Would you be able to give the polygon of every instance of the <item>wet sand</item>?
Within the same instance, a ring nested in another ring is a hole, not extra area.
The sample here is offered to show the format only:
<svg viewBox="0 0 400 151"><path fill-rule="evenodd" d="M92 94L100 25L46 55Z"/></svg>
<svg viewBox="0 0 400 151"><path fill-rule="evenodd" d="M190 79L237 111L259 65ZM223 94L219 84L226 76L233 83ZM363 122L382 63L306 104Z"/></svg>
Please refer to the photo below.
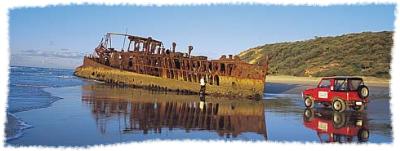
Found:
<svg viewBox="0 0 400 151"><path fill-rule="evenodd" d="M280 127L276 124L268 124L271 123L281 123L285 125L298 125L293 121L302 120L302 114L304 113L305 109L301 96L301 92L309 88L314 88L317 84L318 80L316 83L310 82L295 82L288 84L290 82L284 82L274 83L272 82L266 83L265 93L267 110L266 111L269 116L266 116L267 120L267 127L270 129L274 127L277 129ZM375 142L380 143L393 141L392 132L390 102L390 91L389 86L383 86L386 84L376 84L378 85L369 86L370 92L369 102L367 110L363 112L367 117L371 135L370 142ZM290 134L283 133L279 133L276 130L273 136L281 136L276 138L276 140L284 141L291 140L295 141L299 139L295 137L286 137ZM305 137L306 139L311 139L310 141L318 139L315 134L302 134L298 136L307 135L314 136L316 137ZM316 110L323 109L320 105L316 107ZM303 128L290 126L293 129L301 129ZM356 111L345 111L350 114ZM302 131L307 133L307 130ZM270 131L269 135L272 135ZM283 117L285 118L278 118Z"/></svg>
<svg viewBox="0 0 400 151"><path fill-rule="evenodd" d="M22 135L23 134L22 131L29 128L32 128L32 126L25 123L25 122L18 118L14 115L10 113L7 113L7 121L5 127L6 127L5 131L6 137L7 138L6 141L13 140L11 139L16 139Z"/></svg>
<svg viewBox="0 0 400 151"><path fill-rule="evenodd" d="M141 141L158 139L165 140L181 140L185 139L204 140L265 140L266 132L263 107L261 102L238 100L232 101L226 98L216 98L206 97L202 109L199 96L195 95L177 95L173 93L167 94L138 89L126 88L116 88L99 84L90 84L76 87L48 88L44 90L54 95L64 98L53 103L51 107L16 113L16 115L35 127L24 131L24 136L7 142L10 145L24 145L69 146L85 146L89 145L118 143L132 141ZM198 119L200 122L188 121L192 119ZM206 118L206 122L201 122L201 118ZM256 125L252 124L247 125L246 123L260 123ZM152 116L165 114L167 116ZM169 110L167 115L164 110Z"/></svg>
<svg viewBox="0 0 400 151"><path fill-rule="evenodd" d="M267 76L265 81L268 83L272 83L291 84L295 84L311 86L316 86L320 80L322 78L320 77L304 77L286 76ZM370 86L381 87L389 87L390 83L390 79L377 78L373 77L362 77L366 85Z"/></svg>
<svg viewBox="0 0 400 151"><path fill-rule="evenodd" d="M83 146L101 144L109 144L125 142L139 142L149 140L224 140L273 141L320 142L315 130L308 128L303 116L304 107L300 92L314 84L307 84L267 83L263 101L233 100L226 98L220 98L206 97L204 102L196 95L185 95L167 94L138 89L112 87L102 84L90 82L86 82L81 86L43 89L55 96L63 98L49 107L16 113L16 115L34 127L29 129L25 129L22 137L7 141L7 145L19 146L34 145L57 146ZM389 104L389 87L370 87L371 93L371 101L366 112L362 114L364 123L368 123L370 135L368 142L373 143L389 143L393 141ZM350 117L347 122L353 124L354 113L350 111L342 115ZM350 135L352 141L357 143L357 136ZM328 117L323 118L329 118L333 113L328 110ZM320 111L317 107L314 111Z"/></svg>
<svg viewBox="0 0 400 151"><path fill-rule="evenodd" d="M73 76L73 70L63 69L45 68L33 67L15 66L11 66L10 68L8 100L7 101L7 120L5 134L6 132L6 139L8 140L17 138L23 134L22 131L28 127L21 118L15 115L15 113L34 110L36 109L45 108L49 107L54 102L61 98L51 95L49 92L43 91L43 88L52 87L57 87L72 86L81 85L82 80L77 78L78 77Z"/></svg>

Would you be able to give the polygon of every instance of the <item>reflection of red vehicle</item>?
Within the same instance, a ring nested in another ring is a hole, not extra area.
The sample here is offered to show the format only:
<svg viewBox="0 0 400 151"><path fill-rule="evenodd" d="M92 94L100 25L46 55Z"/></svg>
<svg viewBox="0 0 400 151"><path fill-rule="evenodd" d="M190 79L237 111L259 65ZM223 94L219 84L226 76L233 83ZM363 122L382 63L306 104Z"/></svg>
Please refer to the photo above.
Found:
<svg viewBox="0 0 400 151"><path fill-rule="evenodd" d="M364 142L368 141L369 135L368 126L365 113L355 112L350 113L340 112L333 112L329 110L325 109L313 110L315 109L306 109L304 112L304 123L305 127L315 130L321 142L341 142L339 143L348 142L352 142L354 136L357 136L359 142Z"/></svg>
<svg viewBox="0 0 400 151"><path fill-rule="evenodd" d="M352 77L332 77L328 78L322 78L317 87L311 89L305 90L302 94L304 101L305 106L308 108L313 108L314 102L323 104L328 107L330 104L335 111L343 112L347 107L351 107L355 110L360 111L364 110L365 107L368 102L367 98L369 94L368 87L365 86L362 78Z"/></svg>

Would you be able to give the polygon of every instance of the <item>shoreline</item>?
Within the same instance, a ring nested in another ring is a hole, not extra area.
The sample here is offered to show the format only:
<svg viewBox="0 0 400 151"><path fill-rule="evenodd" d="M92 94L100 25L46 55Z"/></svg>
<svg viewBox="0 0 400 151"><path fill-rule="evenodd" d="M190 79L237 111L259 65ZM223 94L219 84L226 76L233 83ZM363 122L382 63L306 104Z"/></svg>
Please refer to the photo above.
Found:
<svg viewBox="0 0 400 151"><path fill-rule="evenodd" d="M316 86L321 78L324 78L322 77L299 77L295 76L277 75L272 75L270 76L266 76L265 81L267 83L273 83L292 84L301 84L313 86ZM367 86L386 87L390 87L390 79L385 79L373 77L357 76L363 78L364 81Z"/></svg>
<svg viewBox="0 0 400 151"><path fill-rule="evenodd" d="M34 145L51 146L71 146L75 147L88 146L103 144L111 144L125 142L134 142L157 139L176 140L191 139L214 140L225 139L218 135L213 131L197 131L197 129L191 129L189 133L185 132L185 127L177 125L172 132L167 125L160 126L162 133L149 128L146 132L142 129L137 129L128 133L124 133L126 128L129 128L129 121L135 121L140 120L139 114L124 106L136 105L143 109L164 113L166 108L171 109L175 108L173 104L182 104L193 109L201 101L197 96L187 95L179 95L175 93L167 94L154 93L145 89L125 88L120 88L102 84L96 83L85 83L81 86L61 87L51 87L43 90L50 93L54 96L64 97L64 101L58 101L47 108L36 110L32 110L16 114L34 127L25 131L22 137L5 142L7 146L30 146ZM255 113L253 110L246 110L258 103L269 103L263 107L265 118L269 120L269 124L266 121L266 128L277 133L269 133L270 138L283 135L282 139L272 139L269 141L297 141L306 142L315 141L310 133L310 129L306 129L303 125L302 120L297 119L302 117L303 104L298 101L299 94L292 95L287 92L294 92L304 88L300 85L290 85L274 84L269 86L265 85L274 90L276 94L283 94L271 97L268 101L256 102L251 101L245 102L241 102L241 100L232 100L221 98L206 98L208 104L219 104L219 108L229 106L227 111L220 110L222 115L228 114L245 116ZM372 123L370 142L371 144L392 142L392 136L391 129L381 129L382 126L389 125L390 119L388 115L388 101L374 101L368 113ZM292 137L283 132L279 132L282 126L278 124L270 124L275 122L273 121L282 122L286 118L291 124L290 128L294 128L301 133L299 136ZM120 113L124 113L128 119L127 127L119 127L119 124L124 125L125 116L120 116ZM249 136L244 134L232 139L243 140ZM186 112L180 117L191 117L193 112ZM154 119L152 115L150 116L144 116L147 120ZM85 139L75 139L79 135L85 136ZM259 135L254 136L252 139L259 139ZM129 110L129 114L125 114L124 110ZM173 106L166 107L166 103ZM126 102L131 102L131 105L127 105ZM68 125L68 130L65 129L65 125ZM48 137L43 137L45 132ZM300 86L294 89L293 86ZM99 105L104 106L98 109ZM205 135L210 137L201 137ZM131 116L134 114L139 116Z"/></svg>
<svg viewBox="0 0 400 151"><path fill-rule="evenodd" d="M53 95L63 97L66 101L57 101L51 107L17 114L35 127L31 129L28 129L22 137L6 142L6 146L31 146L36 145L50 147L57 147L61 146L72 147L81 147L105 144L111 144L127 142L139 142L157 139L170 140L180 140L189 139L220 140L225 139L214 131L207 131L206 128L200 129L194 127L189 130L195 134L187 134L185 125L173 125L173 132L169 128L167 123L160 125L161 131L155 131L152 127L147 130L143 129L136 129L134 133L124 133L125 128L123 121L124 116L120 116L118 112L109 112L110 107L117 105L126 105L126 101L137 105L150 107L149 109L164 114L160 109L166 109L166 104L181 104L192 109L197 106L200 101L197 95L181 95L174 93L162 94L155 94L150 91L144 89L126 88L118 88L110 86L103 87L101 84L95 83L99 89L85 89L81 86L63 87L45 89ZM206 98L207 103L215 104L218 101L221 116L228 114L241 117L252 116L256 113L263 113L260 116L264 115L263 108L257 105L263 103L250 101L244 102L237 100L230 102L216 98ZM233 139L245 139L247 135L253 139L265 139L260 134L252 131L253 126L248 126L249 130ZM90 101L102 102L106 102L106 112L99 108L93 108L95 104L90 103ZM100 127L103 122L108 122L106 129L103 133ZM87 97L94 100L83 100L85 95L94 96L99 97ZM259 112L252 110L248 111L244 109L257 107ZM84 135L86 139L74 138L78 135ZM231 110L231 104L235 105L235 114ZM129 108L125 108L129 112L128 116L133 114ZM104 96L91 94L96 91ZM185 116L193 112L185 111ZM203 133L208 135L195 135L197 133ZM75 112L71 112L69 108L74 108ZM49 133L44 138L43 132ZM94 88L89 84L86 88ZM124 108L115 108L112 110L119 110ZM110 113L114 115L105 117ZM39 135L43 138L36 139ZM131 94L132 90L138 90ZM176 111L184 111L175 108ZM65 125L69 125L66 131ZM155 110L153 104L157 105ZM147 125L152 123L141 123ZM37 118L37 114L42 116ZM130 119L134 117L126 116ZM264 120L259 120L259 122L264 122ZM121 123L121 128L117 125ZM105 141L104 136L108 136ZM102 122L96 122L96 119ZM82 93L82 91L90 93ZM92 109L96 109L95 113ZM170 118L175 121L175 118ZM223 110L225 107L227 111ZM96 117L95 115L101 115ZM145 117L152 118L150 116Z"/></svg>
<svg viewBox="0 0 400 151"><path fill-rule="evenodd" d="M45 92L49 94L49 99L48 97L49 102L47 104L40 106L33 107L22 109L16 110L12 112L8 111L6 111L6 115L5 132L5 140L6 142L12 140L20 138L24 134L24 130L26 129L33 128L34 126L29 124L26 122L21 118L15 115L15 114L34 110L39 109L51 107L53 103L62 99L61 97L52 95L51 93L43 89L53 88L55 87L46 87L44 88L39 88L39 90Z"/></svg>
<svg viewBox="0 0 400 151"><path fill-rule="evenodd" d="M5 124L5 133L6 137L5 140L6 142L12 140L20 138L24 133L22 132L26 129L33 128L33 125L28 124L20 118L15 115L15 114L8 112L6 112L7 116L7 121ZM10 136L7 136L8 135Z"/></svg>
<svg viewBox="0 0 400 151"><path fill-rule="evenodd" d="M48 108L26 112L17 115L25 119L30 124L34 125L34 128L26 130L26 133L18 138L5 143L10 146L29 146L33 145L56 146L85 146L120 143L122 136L122 141L134 142L139 141L158 139L169 139L173 138L178 140L198 138L206 140L216 140L221 138L212 131L197 131L193 129L190 134L183 132L185 127L176 127L175 131L168 131L168 127L161 127L163 133L156 133L150 130L146 134L142 134L142 130L136 131L133 136L128 133L120 133L125 127L119 128L119 121L123 122L124 116L119 117L118 113L121 108L114 108L115 113L109 110L113 106L125 105L124 101L141 102L138 104L151 104L148 109L162 112L160 104L164 101L170 102L167 104L173 104L181 102L190 106L191 102L199 102L198 98L190 95L164 94L154 94L150 91L143 89L126 88L128 89L109 86L104 86L101 84L96 83L93 85L65 87L50 88L44 89L54 96L64 97L65 101L58 101ZM314 141L309 133L310 129L305 129L301 121L296 120L303 109L303 105L296 100L300 95L287 95L287 91L286 87L293 88L292 85L284 86L277 84L270 87L279 94L284 93L280 96L271 96L270 101L262 101L270 104L263 109L269 113L263 115L271 122L276 121L281 122L282 117L290 118L290 121L298 131L302 130L299 137L284 136L282 140L278 139L273 139L270 141L300 141L305 142ZM374 104L369 111L369 117L374 120L370 143L392 142L390 130L379 129L391 119L387 116L383 119L380 117L385 114L375 112L386 108L387 101L373 101ZM248 103L252 104L261 102L251 102L239 103L239 100L228 102L224 100L212 98L206 98L207 102L212 104L219 103L219 108L226 105L235 105L236 114L246 114L255 112L244 112L238 108L239 104L246 108L251 106L245 105ZM279 132L271 134L271 138L285 133L279 131L281 125L273 125L266 123L269 130ZM100 124L108 120L108 124L103 134ZM98 108L92 108L104 103L109 104L104 109ZM49 137L37 139L45 131L48 133ZM78 135L84 135L86 139L74 139ZM107 113L102 111L107 111L114 114L110 120ZM207 138L196 135L198 133L207 134ZM158 102L157 107L160 110L154 110L154 102ZM229 112L222 113L233 113L232 106L229 106ZM240 136L234 139L245 139L246 135ZM68 130L65 131L65 125L70 125ZM74 107L74 112L69 111ZM105 141L103 136L108 136ZM289 91L295 91L299 89L293 89ZM79 129L85 129L84 133ZM98 102L93 104L90 101ZM97 109L94 113L92 109ZM190 117L189 114L184 117ZM130 115L126 117L135 117ZM260 137L254 137L255 140Z"/></svg>

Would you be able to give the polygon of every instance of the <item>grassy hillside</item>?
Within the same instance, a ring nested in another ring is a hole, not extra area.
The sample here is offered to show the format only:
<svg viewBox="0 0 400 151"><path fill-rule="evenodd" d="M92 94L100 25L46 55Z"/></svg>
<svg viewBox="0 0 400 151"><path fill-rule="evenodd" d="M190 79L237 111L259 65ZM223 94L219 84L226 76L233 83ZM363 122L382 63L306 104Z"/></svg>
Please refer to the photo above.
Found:
<svg viewBox="0 0 400 151"><path fill-rule="evenodd" d="M263 62L266 55L269 55L269 74L276 75L309 76L319 77L323 76L346 75L367 76L371 76L383 78L390 78L390 73L389 75L391 56L391 48L393 44L392 35L393 37L393 32L384 31L382 32L371 32L355 33L332 37L316 37L314 39L303 41L268 44L249 49L240 53L239 57L247 62L252 63Z"/></svg>

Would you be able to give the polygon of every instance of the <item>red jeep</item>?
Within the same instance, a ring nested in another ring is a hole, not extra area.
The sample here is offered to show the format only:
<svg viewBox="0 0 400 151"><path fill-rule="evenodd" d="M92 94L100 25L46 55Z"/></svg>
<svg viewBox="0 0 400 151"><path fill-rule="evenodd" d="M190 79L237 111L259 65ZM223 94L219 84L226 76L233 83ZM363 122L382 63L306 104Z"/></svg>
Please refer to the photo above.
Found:
<svg viewBox="0 0 400 151"><path fill-rule="evenodd" d="M357 111L362 111L366 106L368 102L369 91L368 87L364 85L362 78L354 77L340 76L334 77L322 78L317 87L317 88L308 89L302 92L302 96L304 100L304 103L307 108L312 108L315 102L323 104L325 106L332 106L333 111L343 112L348 107L350 107Z"/></svg>

